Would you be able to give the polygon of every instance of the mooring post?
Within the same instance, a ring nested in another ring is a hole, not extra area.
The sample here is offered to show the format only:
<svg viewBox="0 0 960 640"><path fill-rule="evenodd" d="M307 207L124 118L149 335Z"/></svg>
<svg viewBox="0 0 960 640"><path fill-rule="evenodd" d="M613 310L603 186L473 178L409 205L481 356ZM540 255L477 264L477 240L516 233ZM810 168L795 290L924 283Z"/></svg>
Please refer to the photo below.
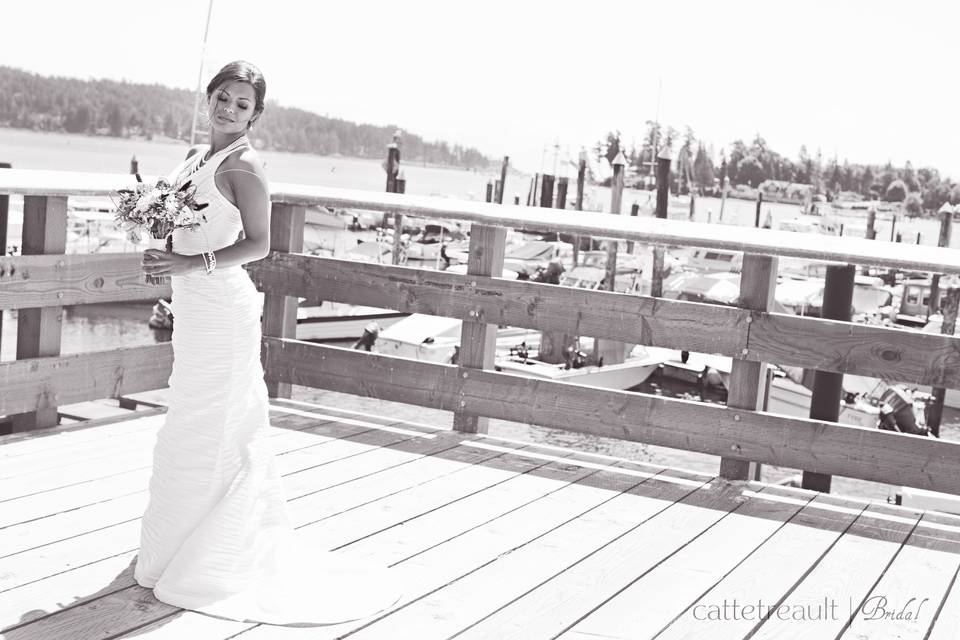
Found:
<svg viewBox="0 0 960 640"><path fill-rule="evenodd" d="M639 214L639 204L635 202L631 205L630 216L633 217L637 217ZM634 250L635 242L632 240L628 240L626 243L626 254L633 254Z"/></svg>
<svg viewBox="0 0 960 640"><path fill-rule="evenodd" d="M868 210L867 221L866 239L874 240L876 237L875 223L876 225L876 210L875 206L871 205Z"/></svg>
<svg viewBox="0 0 960 640"><path fill-rule="evenodd" d="M508 166L509 162L509 156L504 156L501 168L500 186L499 187L498 194L497 203L502 204L504 196Z"/></svg>
<svg viewBox="0 0 960 640"><path fill-rule="evenodd" d="M941 335L955 335L958 310L960 303L960 287L951 287L946 290L940 310L943 317L941 329ZM931 434L939 438L946 391L944 388L934 387L932 391L933 399L928 410L927 423Z"/></svg>
<svg viewBox="0 0 960 640"><path fill-rule="evenodd" d="M494 201L494 184L492 179L488 179L486 186L485 195L485 202L490 203Z"/></svg>
<svg viewBox="0 0 960 640"><path fill-rule="evenodd" d="M541 177L541 186L539 206L543 208L553 208L554 204L554 197L553 199L555 177L553 175L545 174Z"/></svg>
<svg viewBox="0 0 960 640"><path fill-rule="evenodd" d="M821 315L823 319L850 321L856 269L855 265L831 265L827 267ZM809 415L810 419L834 422L838 421L843 391L843 373L816 370L814 374L812 394ZM830 492L832 475L817 473L803 470L802 488L825 492Z"/></svg>
<svg viewBox="0 0 960 640"><path fill-rule="evenodd" d="M586 171L586 162L587 158L585 150L581 150L579 155L578 170L576 185L576 194L575 209L582 212L583 206L584 187ZM579 255L581 240L581 236L574 236L573 257L573 266L579 265Z"/></svg>
<svg viewBox="0 0 960 640"><path fill-rule="evenodd" d="M938 242L938 247L949 247L951 239L953 210L949 203L945 203L939 211L941 217L941 221ZM937 273L932 275L928 311L928 317L938 311L940 304L940 284L941 274Z"/></svg>
<svg viewBox="0 0 960 640"><path fill-rule="evenodd" d="M756 206L755 215L755 228L760 228L761 209L763 201L763 192L758 189Z"/></svg>
<svg viewBox="0 0 960 640"><path fill-rule="evenodd" d="M668 207L671 159L665 147L657 161L657 190L655 214L657 218L666 219ZM665 247L655 246L653 250L653 255L651 291L651 297L662 297L662 290Z"/></svg>
<svg viewBox="0 0 960 640"><path fill-rule="evenodd" d="M568 185L569 179L566 177L560 177L557 181L557 193L555 203L556 208L561 209L565 209L566 205Z"/></svg>

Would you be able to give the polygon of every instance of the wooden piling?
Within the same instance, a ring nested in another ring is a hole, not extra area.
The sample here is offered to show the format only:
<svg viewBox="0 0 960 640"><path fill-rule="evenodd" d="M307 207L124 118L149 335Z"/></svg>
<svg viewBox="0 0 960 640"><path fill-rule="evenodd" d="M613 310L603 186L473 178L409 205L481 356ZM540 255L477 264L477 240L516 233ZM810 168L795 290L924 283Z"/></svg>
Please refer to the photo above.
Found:
<svg viewBox="0 0 960 640"><path fill-rule="evenodd" d="M545 174L541 177L541 185L539 207L552 208L554 205L554 182L555 178L553 175Z"/></svg>
<svg viewBox="0 0 960 640"><path fill-rule="evenodd" d="M67 197L24 196L21 255L64 254L66 242L67 224ZM36 308L23 308L18 311L18 321L16 359L20 360L60 355L63 306L47 306ZM13 433L56 426L58 422L58 414L55 397L47 396L42 406L36 410L11 416Z"/></svg>
<svg viewBox="0 0 960 640"><path fill-rule="evenodd" d="M630 217L637 217L639 214L639 208L640 208L638 203L633 203L631 206ZM633 254L635 245L635 241L629 239L626 243L626 253Z"/></svg>
<svg viewBox="0 0 960 640"><path fill-rule="evenodd" d="M400 151L398 143L395 136L394 142L387 145L388 154L386 164L386 191L390 193L397 193L397 188L396 181L399 173L400 157Z"/></svg>
<svg viewBox="0 0 960 640"><path fill-rule="evenodd" d="M462 322L460 348L457 364L460 366L459 375L460 379L467 379L475 369L493 369L496 345L497 324L488 324L480 312L470 312L475 320ZM506 228L474 223L471 227L467 267L467 275L484 276L498 276L502 275L506 240ZM459 405L454 412L453 430L467 433L487 433L489 420L472 411L466 397L461 397Z"/></svg>
<svg viewBox="0 0 960 640"><path fill-rule="evenodd" d="M494 201L494 185L492 179L488 179L486 186L485 195L485 202L489 203Z"/></svg>
<svg viewBox="0 0 960 640"><path fill-rule="evenodd" d="M504 156L501 168L500 186L498 192L497 203L502 204L504 196L508 166L509 162L509 156Z"/></svg>
<svg viewBox="0 0 960 640"><path fill-rule="evenodd" d="M130 163L130 174L135 175L139 173L139 165L138 160L135 155L132 155Z"/></svg>
<svg viewBox="0 0 960 640"><path fill-rule="evenodd" d="M867 222L866 238L872 240L876 239L876 232L875 228L876 220L876 209L873 205L868 209Z"/></svg>
<svg viewBox="0 0 960 640"><path fill-rule="evenodd" d="M956 328L958 309L960 305L960 287L952 287L946 290L941 308L942 316L941 335L954 335ZM935 387L932 391L933 399L928 409L927 420L928 429L932 435L939 437L946 391L944 388Z"/></svg>
<svg viewBox="0 0 960 640"><path fill-rule="evenodd" d="M696 195L692 189L689 194L690 196L690 205L688 217L688 220L693 221L695 217L696 201Z"/></svg>
<svg viewBox="0 0 960 640"><path fill-rule="evenodd" d="M611 186L611 192L610 215L621 215L626 165L626 159L621 150L612 161L613 175ZM593 360L595 364L602 362L607 365L624 363L625 358L625 346L623 342L606 339L595 338ZM615 283L619 240L609 238L606 242L606 254L604 279L602 289L611 292L615 291Z"/></svg>
<svg viewBox="0 0 960 640"><path fill-rule="evenodd" d="M755 228L760 228L761 209L763 201L763 192L758 189L755 216Z"/></svg>
<svg viewBox="0 0 960 640"><path fill-rule="evenodd" d="M823 319L850 321L856 267L849 265L831 265L827 267L821 315ZM809 417L815 420L837 422L843 393L843 374L817 370L814 375ZM824 492L830 492L832 475L803 471L802 488Z"/></svg>
<svg viewBox="0 0 960 640"><path fill-rule="evenodd" d="M499 178L495 180L494 185L493 202L498 203L502 203L502 183Z"/></svg>
<svg viewBox="0 0 960 640"><path fill-rule="evenodd" d="M583 206L583 202L586 168L586 162L585 153L582 152L579 160L576 184L576 194L575 209L582 212ZM573 250L573 265L576 266L579 264L579 253L581 240L581 236L575 236Z"/></svg>
<svg viewBox="0 0 960 640"><path fill-rule="evenodd" d="M890 237L890 242L893 242L895 238L895 230L897 222L897 218L896 214L892 214L891 230Z"/></svg>
<svg viewBox="0 0 960 640"><path fill-rule="evenodd" d="M940 230L938 238L938 247L949 247L952 230L952 209L948 206L940 210L941 221ZM928 311L928 316L935 313L939 310L940 284L941 274L937 273L932 275Z"/></svg>
<svg viewBox="0 0 960 640"><path fill-rule="evenodd" d="M557 193L555 203L556 208L561 209L565 209L567 198L568 185L569 179L566 177L560 177L557 182Z"/></svg>
<svg viewBox="0 0 960 640"><path fill-rule="evenodd" d="M663 155L657 159L657 182L656 217L666 220L669 196L670 172L671 161L669 156ZM653 250L652 280L651 285L651 297L662 297L662 291L664 260L664 248L656 245Z"/></svg>

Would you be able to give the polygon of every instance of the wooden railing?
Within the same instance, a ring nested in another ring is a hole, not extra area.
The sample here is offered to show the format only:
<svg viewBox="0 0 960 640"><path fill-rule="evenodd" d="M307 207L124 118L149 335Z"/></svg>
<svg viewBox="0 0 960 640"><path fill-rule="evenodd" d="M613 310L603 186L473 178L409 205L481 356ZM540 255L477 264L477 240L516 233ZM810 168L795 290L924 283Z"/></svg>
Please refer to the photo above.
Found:
<svg viewBox="0 0 960 640"><path fill-rule="evenodd" d="M696 223L573 212L413 196L274 184L270 257L249 266L252 278L265 295L263 359L271 394L286 397L294 383L453 411L455 429L483 432L486 418L511 420L719 455L724 477L749 478L755 462L802 469L811 474L838 475L960 494L960 443L759 412L767 362L946 388L960 388L960 337L770 313L776 278L776 257L784 256L960 275L960 258L954 250ZM135 299L160 292L142 284L136 256L62 256L67 195L108 194L130 178L126 176L86 176L0 170L0 193L25 195L24 253L47 254L0 258L0 309L20 309L17 362L0 363L0 414L19 414L18 429L51 425L57 405L166 386L172 355L168 344L59 357L59 310L63 305ZM745 252L739 308L499 279L507 227L570 233L662 245L731 249ZM732 356L734 361L727 407L525 378L491 371L496 325L507 325ZM472 223L468 275L301 255L304 207L310 205L377 210L405 215L466 220ZM297 296L453 317L464 320L459 365L421 362L294 340Z"/></svg>

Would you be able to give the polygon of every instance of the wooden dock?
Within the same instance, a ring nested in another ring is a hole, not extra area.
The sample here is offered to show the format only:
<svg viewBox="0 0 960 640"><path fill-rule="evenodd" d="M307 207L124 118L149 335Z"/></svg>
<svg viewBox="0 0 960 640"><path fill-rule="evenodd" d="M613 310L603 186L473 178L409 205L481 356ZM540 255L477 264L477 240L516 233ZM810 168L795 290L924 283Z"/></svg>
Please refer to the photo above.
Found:
<svg viewBox="0 0 960 640"><path fill-rule="evenodd" d="M406 587L401 601L391 610L360 622L321 627L282 627L230 621L182 610L159 602L132 578L155 434L163 420L162 409L93 427L78 425L3 437L0 449L0 635L7 640L99 640L140 637L200 640L320 638L620 638L955 638L960 625L960 518L751 482L740 482L573 450L451 430L291 400L273 400L270 434L295 522L305 535L339 554L391 566ZM757 604L774 613L765 619Z"/></svg>

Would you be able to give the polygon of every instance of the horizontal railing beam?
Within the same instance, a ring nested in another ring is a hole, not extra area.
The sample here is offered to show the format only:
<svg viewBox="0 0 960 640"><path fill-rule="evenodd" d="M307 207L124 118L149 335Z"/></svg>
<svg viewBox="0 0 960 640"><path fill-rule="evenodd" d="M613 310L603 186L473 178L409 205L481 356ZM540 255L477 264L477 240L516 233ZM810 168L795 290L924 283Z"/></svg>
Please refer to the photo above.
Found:
<svg viewBox="0 0 960 640"><path fill-rule="evenodd" d="M343 189L306 185L271 183L273 203L382 211L421 217L437 217L491 225L625 240L667 246L689 246L737 251L769 256L785 256L816 260L960 275L960 262L957 251L946 248L905 244L891 244L846 236L842 237L735 226L620 215L594 216L575 211L447 199L437 197ZM0 194L43 195L110 195L116 188L130 185L130 177L119 174L99 174L8 169L0 172Z"/></svg>
<svg viewBox="0 0 960 640"><path fill-rule="evenodd" d="M154 299L171 295L170 285L149 285L145 283L140 265L141 257L139 253L91 254L6 256L0 257L0 310Z"/></svg>
<svg viewBox="0 0 960 640"><path fill-rule="evenodd" d="M171 343L58 356L33 358L0 363L0 415L19 413L101 398L116 398L122 395L165 387L172 370L173 353Z"/></svg>
<svg viewBox="0 0 960 640"><path fill-rule="evenodd" d="M250 266L251 277L261 290L278 294L362 305L519 327L729 356L734 358L880 378L914 384L960 388L960 337L748 310L732 307L579 289L519 281L294 254L276 253Z"/></svg>
<svg viewBox="0 0 960 640"><path fill-rule="evenodd" d="M454 366L366 353L287 339L264 338L268 375L284 382L452 411L459 410L500 419L780 466L956 494L960 494L960 443L805 419L787 417L677 399L540 380L489 371L467 370Z"/></svg>
<svg viewBox="0 0 960 640"><path fill-rule="evenodd" d="M298 254L275 253L249 267L251 276L259 290L316 300L324 300L456 318L461 320L527 328L570 335L596 337L708 353L739 354L746 347L750 312L737 308L557 286L553 285L481 276L475 276Z"/></svg>

